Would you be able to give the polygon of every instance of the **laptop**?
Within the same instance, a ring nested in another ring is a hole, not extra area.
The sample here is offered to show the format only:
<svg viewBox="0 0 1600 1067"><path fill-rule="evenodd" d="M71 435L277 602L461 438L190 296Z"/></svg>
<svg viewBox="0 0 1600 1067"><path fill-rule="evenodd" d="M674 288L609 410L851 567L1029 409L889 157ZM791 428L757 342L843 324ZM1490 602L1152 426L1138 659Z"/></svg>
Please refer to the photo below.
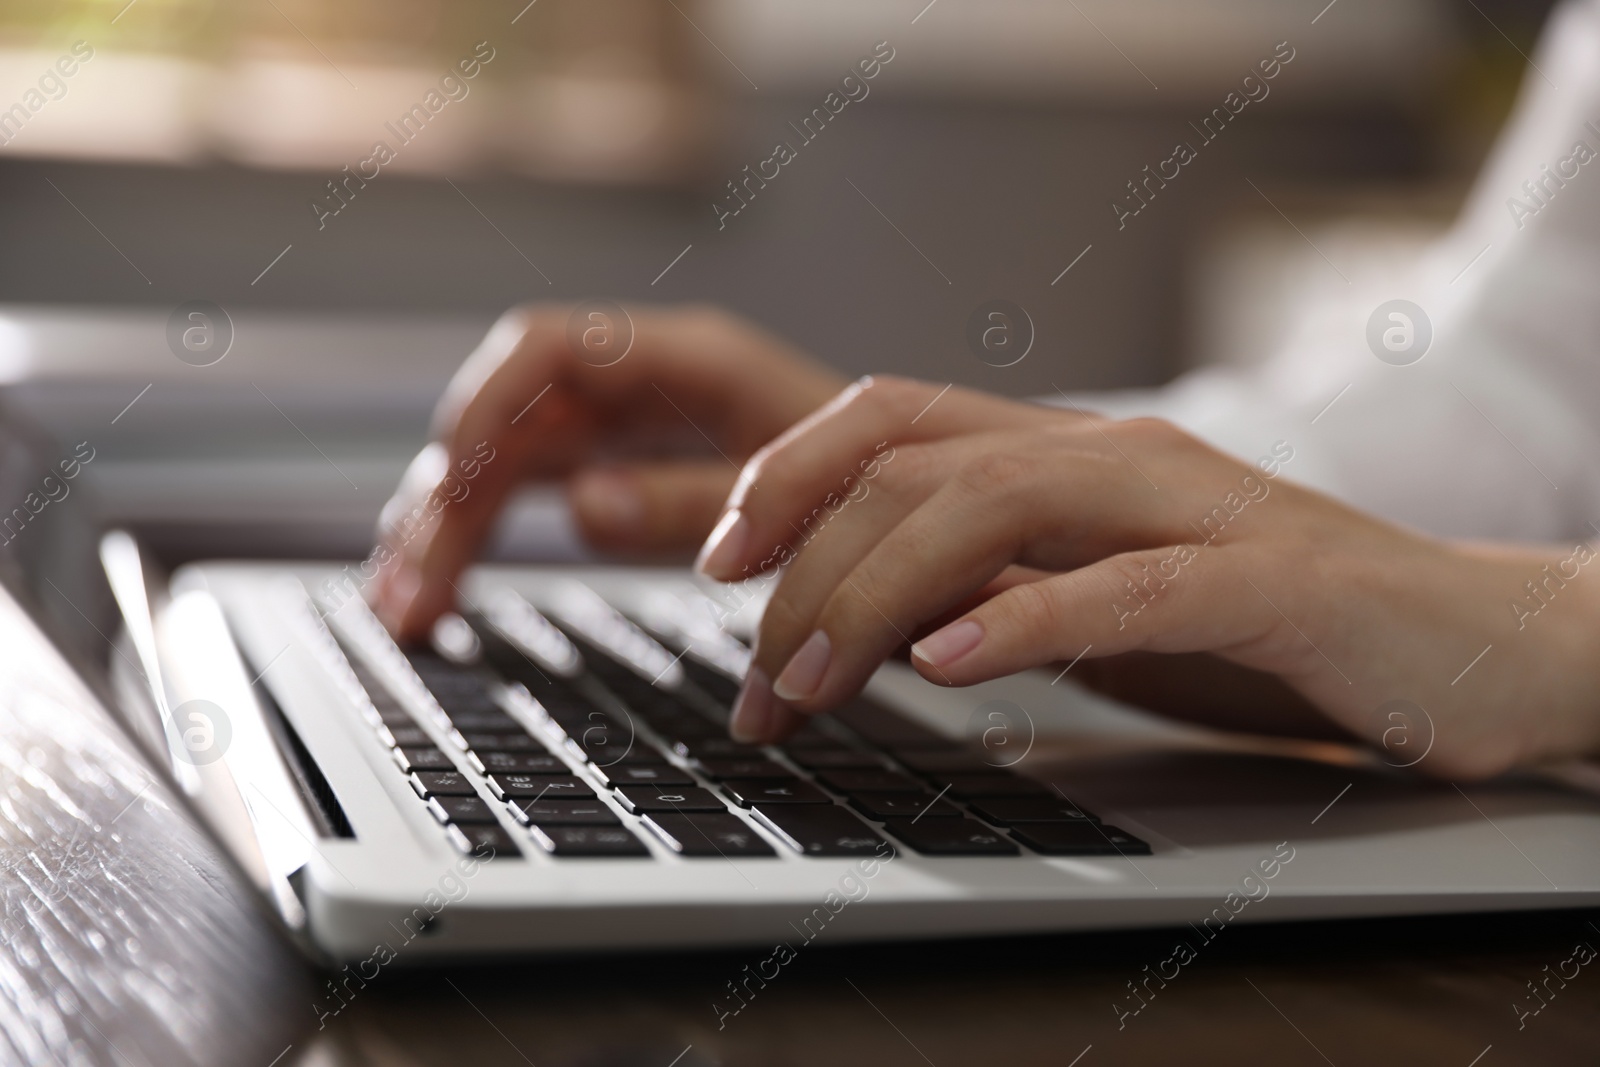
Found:
<svg viewBox="0 0 1600 1067"><path fill-rule="evenodd" d="M1424 747L1375 753L1336 745L1273 745L1169 724L1086 696L1058 673L1031 672L958 691L929 685L902 663L885 664L859 699L777 746L738 745L725 728L763 603L762 588L712 584L686 571L589 566L478 566L458 582L459 602L423 647L400 647L367 608L359 566L218 560L162 573L125 531L101 538L98 553L123 621L108 680L121 715L308 952L335 965L574 952L751 946L778 967L807 944L1176 926L1207 942L1235 923L1570 907L1600 904L1600 800L1584 767L1461 786L1425 779L1405 765Z"/></svg>

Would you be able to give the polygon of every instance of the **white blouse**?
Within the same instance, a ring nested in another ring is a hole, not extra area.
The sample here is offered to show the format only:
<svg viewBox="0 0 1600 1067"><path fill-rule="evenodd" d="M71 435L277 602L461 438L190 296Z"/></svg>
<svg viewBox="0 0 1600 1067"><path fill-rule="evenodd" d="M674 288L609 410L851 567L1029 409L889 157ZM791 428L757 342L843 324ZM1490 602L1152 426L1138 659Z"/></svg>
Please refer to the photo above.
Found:
<svg viewBox="0 0 1600 1067"><path fill-rule="evenodd" d="M1600 537L1600 402L1600 0L1569 0L1552 14L1513 113L1456 224L1397 285L1354 282L1302 321L1291 340L1257 370L1198 370L1161 389L1080 395L1076 402L1112 415L1156 414L1251 462L1285 440L1295 451L1283 473L1359 507L1444 536L1553 541ZM1426 322L1406 309L1375 311L1398 298L1422 308ZM1409 362L1430 322L1432 341L1422 358Z"/></svg>

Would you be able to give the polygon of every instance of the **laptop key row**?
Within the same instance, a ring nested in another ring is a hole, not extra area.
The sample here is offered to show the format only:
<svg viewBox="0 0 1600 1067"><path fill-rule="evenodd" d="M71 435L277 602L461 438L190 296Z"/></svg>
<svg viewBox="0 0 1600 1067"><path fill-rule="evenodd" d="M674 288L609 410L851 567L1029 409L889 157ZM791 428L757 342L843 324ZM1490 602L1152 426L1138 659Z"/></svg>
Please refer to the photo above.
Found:
<svg viewBox="0 0 1600 1067"><path fill-rule="evenodd" d="M885 708L860 702L829 725L813 724L776 750L733 742L697 701L665 692L614 662L593 671L626 706L603 709L573 686L539 673L537 698L565 739L566 752L602 781L622 809L637 815L649 831L681 856L771 855L770 847L728 808L742 808L789 847L807 855L854 855L894 847L862 819L872 821L916 851L931 855L1016 855L1016 841L1046 855L1148 854L1148 845L1054 795L1039 783L983 761L976 754ZM645 855L649 853L587 782L490 699L484 674L425 653L420 674L456 730L454 741L489 774L489 787L541 847L555 856ZM412 785L446 826L500 828L492 809L455 770L450 756L434 745L396 745L396 760L411 773ZM702 786L640 733L641 722L720 791ZM396 722L398 741L425 740L427 732ZM772 756L773 752L813 777L809 780ZM504 674L504 650L490 661ZM590 646L589 660L602 662Z"/></svg>

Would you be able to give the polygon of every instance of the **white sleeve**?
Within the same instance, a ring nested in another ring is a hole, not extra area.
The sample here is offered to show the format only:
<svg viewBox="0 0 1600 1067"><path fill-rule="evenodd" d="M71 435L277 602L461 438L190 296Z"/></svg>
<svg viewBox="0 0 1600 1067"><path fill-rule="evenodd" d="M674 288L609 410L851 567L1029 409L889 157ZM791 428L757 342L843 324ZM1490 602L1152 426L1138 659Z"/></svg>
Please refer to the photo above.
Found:
<svg viewBox="0 0 1600 1067"><path fill-rule="evenodd" d="M1569 0L1552 14L1511 118L1455 227L1398 283L1368 284L1355 279L1313 313L1275 357L1251 371L1201 370L1158 390L1078 395L1075 402L1115 416L1160 415L1247 461L1266 454L1281 440L1295 448L1284 474L1372 512L1446 536L1554 540L1596 535L1600 518L1600 0ZM1432 322L1432 345L1420 361L1402 366L1380 361L1368 345L1368 321L1380 305L1397 297L1415 302Z"/></svg>

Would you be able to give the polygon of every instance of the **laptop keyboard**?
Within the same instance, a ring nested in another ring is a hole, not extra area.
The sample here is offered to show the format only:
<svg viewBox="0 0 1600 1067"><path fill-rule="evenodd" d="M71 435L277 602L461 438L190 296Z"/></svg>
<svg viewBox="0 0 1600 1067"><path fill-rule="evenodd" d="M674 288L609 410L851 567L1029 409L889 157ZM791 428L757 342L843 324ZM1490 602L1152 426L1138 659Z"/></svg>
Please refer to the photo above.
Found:
<svg viewBox="0 0 1600 1067"><path fill-rule="evenodd" d="M978 754L865 698L815 722L779 746L749 746L730 740L725 723L739 684L718 670L655 645L666 668L653 681L643 675L659 663L641 655L641 642L655 643L632 623L615 614L619 637L552 619L579 654L582 664L570 678L540 666L482 616L469 619L479 653L468 662L429 650L406 650L403 657L436 705L430 734L362 658L346 649L346 658L372 704L367 714L418 798L458 850L499 858L518 858L531 848L553 857L649 857L642 831L671 853L687 858L775 857L769 836L804 857L855 856L904 847L927 856L1144 855L1149 845L1075 805L1044 785L983 761ZM537 703L532 730L499 703L504 682L520 686ZM482 777L485 792L461 766Z"/></svg>

